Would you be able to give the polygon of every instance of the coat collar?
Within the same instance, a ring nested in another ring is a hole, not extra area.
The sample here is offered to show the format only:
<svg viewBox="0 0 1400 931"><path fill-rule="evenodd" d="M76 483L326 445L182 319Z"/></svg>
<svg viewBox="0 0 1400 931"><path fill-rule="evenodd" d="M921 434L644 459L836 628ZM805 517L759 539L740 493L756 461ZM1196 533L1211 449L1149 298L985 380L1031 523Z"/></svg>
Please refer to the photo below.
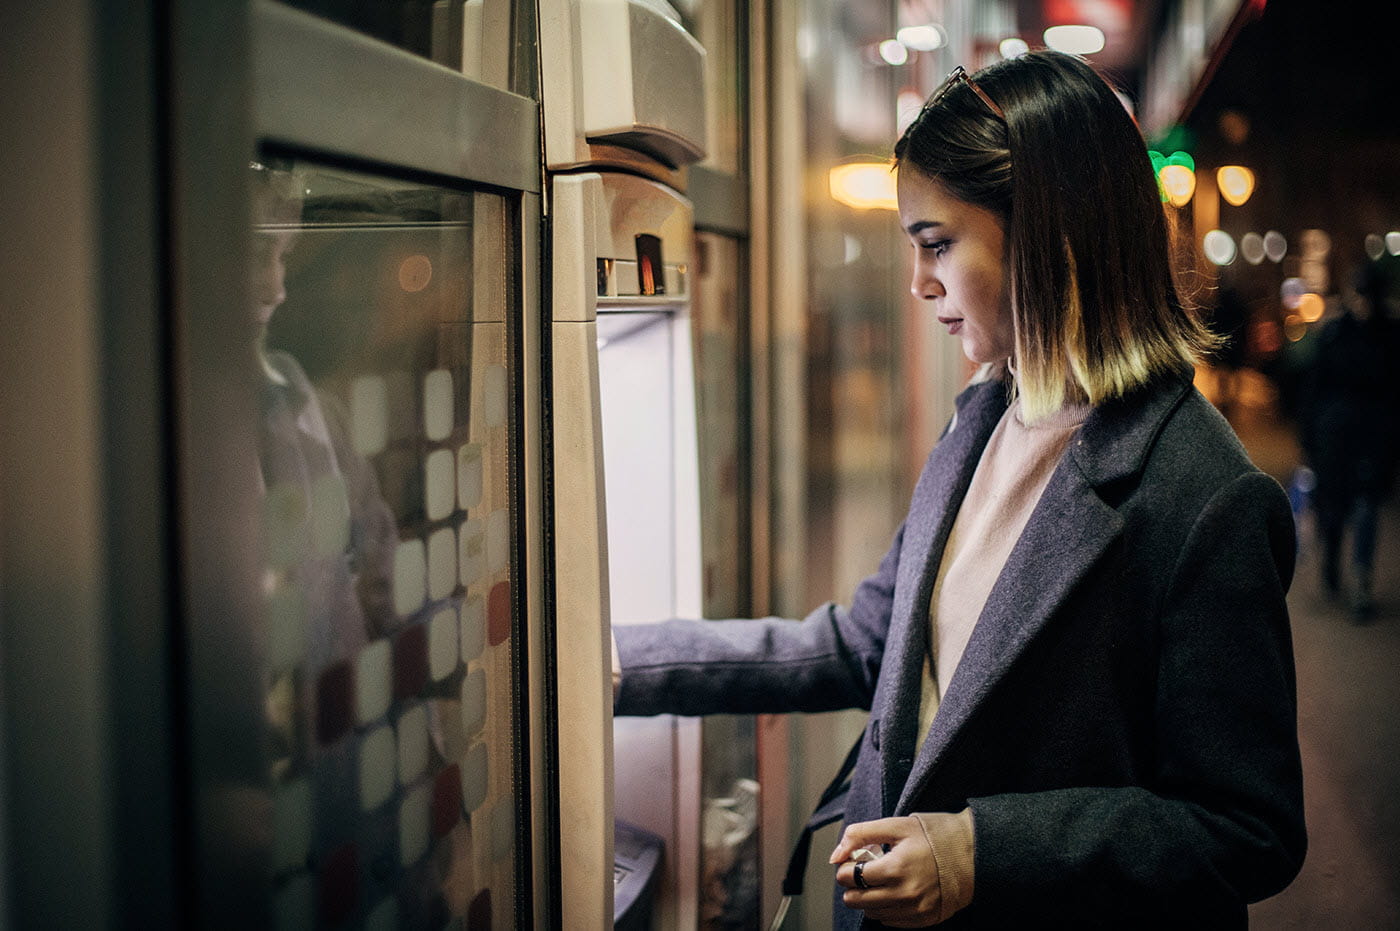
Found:
<svg viewBox="0 0 1400 931"><path fill-rule="evenodd" d="M890 638L885 647L882 679L888 684L877 707L882 723L882 809L888 814L904 787L913 764L924 657L928 649L928 606L937 570L937 555L941 554L983 449L1008 404L1004 383L994 380L976 383L956 397L956 411L950 425L933 450L913 494L901 555L891 614Z"/></svg>
<svg viewBox="0 0 1400 931"><path fill-rule="evenodd" d="M886 765L887 797L899 798L893 814L906 814L977 707L1000 682L1078 582L1121 531L1123 519L1098 493L1104 485L1138 475L1167 418L1191 388L1188 373L1160 378L1128 396L1099 405L1089 415L1066 456L1061 460L992 590L955 673L947 686L926 742L913 760L914 724L890 735ZM901 664L887 709L894 714L884 724L887 734L896 722L916 720L923 658L928 636L927 609L944 544L985 444L1005 407L1005 392L999 384L973 386L960 397L958 424L943 444L966 425L976 427L950 453L949 462L930 462L930 495L939 491L933 509L938 525L919 554L919 579L908 614L895 616L908 642L894 645Z"/></svg>

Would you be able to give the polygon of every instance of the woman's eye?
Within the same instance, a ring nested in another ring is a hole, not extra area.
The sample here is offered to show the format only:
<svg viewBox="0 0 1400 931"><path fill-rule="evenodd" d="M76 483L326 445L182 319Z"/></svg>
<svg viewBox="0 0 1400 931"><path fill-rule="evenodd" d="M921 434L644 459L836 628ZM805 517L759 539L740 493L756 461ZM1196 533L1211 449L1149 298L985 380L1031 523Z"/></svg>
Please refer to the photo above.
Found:
<svg viewBox="0 0 1400 931"><path fill-rule="evenodd" d="M951 244L951 240L944 239L932 242L921 243L920 248L926 251L930 251L937 257L944 255Z"/></svg>

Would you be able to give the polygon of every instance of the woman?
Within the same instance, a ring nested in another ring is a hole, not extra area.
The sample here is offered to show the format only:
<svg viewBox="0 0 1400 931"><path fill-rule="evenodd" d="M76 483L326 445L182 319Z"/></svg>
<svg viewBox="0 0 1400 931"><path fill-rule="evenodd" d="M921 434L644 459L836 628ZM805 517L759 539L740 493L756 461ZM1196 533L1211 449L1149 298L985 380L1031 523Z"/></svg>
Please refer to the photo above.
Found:
<svg viewBox="0 0 1400 931"><path fill-rule="evenodd" d="M838 928L855 928L866 918L892 927L1245 926L1246 904L1281 890L1299 870L1305 847L1293 669L1285 595L1294 564L1291 513L1281 488L1251 464L1226 423L1191 386L1191 362L1213 340L1177 298L1169 267L1166 222L1143 140L1108 85L1076 58L1044 51L994 65L970 78L958 68L896 145L900 221L915 248L914 290L982 368L931 454L890 552L846 607L827 604L802 621L670 622L615 631L622 673L616 705L619 714L808 711L870 708L844 804L845 832L835 851ZM884 855L858 863L863 847Z"/></svg>

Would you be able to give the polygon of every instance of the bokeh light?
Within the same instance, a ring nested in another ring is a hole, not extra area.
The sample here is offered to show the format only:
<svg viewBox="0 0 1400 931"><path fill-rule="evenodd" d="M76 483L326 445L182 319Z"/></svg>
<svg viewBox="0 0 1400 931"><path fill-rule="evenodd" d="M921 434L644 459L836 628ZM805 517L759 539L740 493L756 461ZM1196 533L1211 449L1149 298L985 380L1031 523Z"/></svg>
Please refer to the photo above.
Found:
<svg viewBox="0 0 1400 931"><path fill-rule="evenodd" d="M887 162L857 161L834 166L829 172L829 189L833 198L840 203L859 209L878 209L897 210L896 175Z"/></svg>
<svg viewBox="0 0 1400 931"><path fill-rule="evenodd" d="M1280 296L1283 306L1289 310L1297 310L1303 294L1307 292L1307 286L1300 277L1288 277L1280 284Z"/></svg>
<svg viewBox="0 0 1400 931"><path fill-rule="evenodd" d="M1206 256L1210 261L1219 266L1225 266L1230 264L1235 260L1237 252L1234 239L1223 230L1215 229L1206 233L1203 239L1203 250Z"/></svg>
<svg viewBox="0 0 1400 931"><path fill-rule="evenodd" d="M1177 164L1168 164L1163 166L1159 174L1163 189L1169 201L1173 206L1181 207L1189 202L1194 193L1196 185L1195 173L1183 165Z"/></svg>
<svg viewBox="0 0 1400 931"><path fill-rule="evenodd" d="M424 290L432 279L433 267L430 259L424 254L414 254L403 259L398 268L398 278L401 289L408 293L415 293Z"/></svg>
<svg viewBox="0 0 1400 931"><path fill-rule="evenodd" d="M898 30L896 35L897 41L910 49L921 51L932 51L943 47L946 43L946 36L941 27L936 24L930 23L925 25L915 26L907 26Z"/></svg>
<svg viewBox="0 0 1400 931"><path fill-rule="evenodd" d="M1249 232L1240 238L1240 254L1249 265L1260 265L1266 256L1263 236L1255 232Z"/></svg>
<svg viewBox="0 0 1400 931"><path fill-rule="evenodd" d="M1251 170L1237 165L1231 165L1218 168L1216 177L1221 196L1231 205L1240 206L1247 202L1255 187L1255 176Z"/></svg>
<svg viewBox="0 0 1400 931"><path fill-rule="evenodd" d="M1369 234L1365 237L1364 244L1364 250L1368 258L1372 261L1377 261L1385 254L1386 250L1384 238L1377 234Z"/></svg>
<svg viewBox="0 0 1400 931"><path fill-rule="evenodd" d="M1291 314L1284 320L1284 335L1291 342L1297 342L1303 338L1307 331L1307 324L1299 314Z"/></svg>
<svg viewBox="0 0 1400 931"><path fill-rule="evenodd" d="M1280 263L1287 254L1287 241L1282 234L1274 230L1270 230L1264 234L1264 243L1266 258L1275 263Z"/></svg>
<svg viewBox="0 0 1400 931"><path fill-rule="evenodd" d="M888 39L881 42L878 47L881 58L890 65L897 66L905 64L908 59L908 49L898 39Z"/></svg>
<svg viewBox="0 0 1400 931"><path fill-rule="evenodd" d="M1011 37L1002 40L999 46L999 51L1003 59L1008 59L1017 58L1026 54L1029 50L1029 45L1022 39L1018 37Z"/></svg>
<svg viewBox="0 0 1400 931"><path fill-rule="evenodd" d="M1051 49L1070 54L1086 55L1101 51L1105 45L1105 38L1103 32L1094 26L1084 25L1057 25L1046 29L1043 35L1046 45Z"/></svg>
<svg viewBox="0 0 1400 931"><path fill-rule="evenodd" d="M1300 297L1297 310L1298 315L1305 323L1313 323L1321 318L1325 310L1325 300L1319 295L1312 292L1307 292Z"/></svg>
<svg viewBox="0 0 1400 931"><path fill-rule="evenodd" d="M1391 231L1386 234L1385 241L1387 249L1392 256L1400 256L1400 231Z"/></svg>

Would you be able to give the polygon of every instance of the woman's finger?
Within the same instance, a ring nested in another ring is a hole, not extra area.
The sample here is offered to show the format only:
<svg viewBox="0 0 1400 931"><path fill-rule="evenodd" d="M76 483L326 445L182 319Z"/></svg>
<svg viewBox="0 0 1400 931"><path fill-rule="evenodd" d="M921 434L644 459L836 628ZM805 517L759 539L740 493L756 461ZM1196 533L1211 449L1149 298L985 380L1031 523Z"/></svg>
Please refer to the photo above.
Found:
<svg viewBox="0 0 1400 931"><path fill-rule="evenodd" d="M868 890L848 889L842 895L842 903L850 908L862 911L871 917L877 917L877 913L905 915L910 911L914 904L904 893L893 889L872 888Z"/></svg>
<svg viewBox="0 0 1400 931"><path fill-rule="evenodd" d="M897 861L887 856L858 863L853 860L847 860L838 867L836 877L838 884L853 890L865 890L884 887L888 888L896 883L898 876ZM856 869L858 865L861 871L860 875L865 885L864 889L856 880Z"/></svg>
<svg viewBox="0 0 1400 931"><path fill-rule="evenodd" d="M850 859L856 850L863 847L892 845L909 836L911 827L909 818L888 818L865 822L860 822L848 825L829 859L829 863L836 864Z"/></svg>

